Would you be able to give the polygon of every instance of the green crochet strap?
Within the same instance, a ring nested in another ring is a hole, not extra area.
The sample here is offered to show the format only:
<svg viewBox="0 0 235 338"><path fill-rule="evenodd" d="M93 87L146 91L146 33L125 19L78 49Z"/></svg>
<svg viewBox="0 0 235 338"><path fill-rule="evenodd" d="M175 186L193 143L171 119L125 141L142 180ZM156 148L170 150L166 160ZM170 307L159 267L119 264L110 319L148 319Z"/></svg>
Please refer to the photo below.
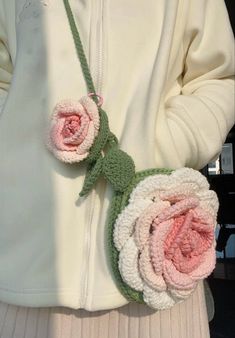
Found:
<svg viewBox="0 0 235 338"><path fill-rule="evenodd" d="M82 44L79 33L77 29L73 14L68 0L63 0L67 15L72 33L75 45L80 62L84 77L87 87L88 91L92 93L96 93L94 84L90 72L87 61ZM96 96L94 96L94 101L98 104L98 100Z"/></svg>
<svg viewBox="0 0 235 338"><path fill-rule="evenodd" d="M143 293L135 290L126 284L123 280L120 273L118 265L119 253L114 244L113 239L114 228L115 222L118 216L121 212L127 205L129 200L130 194L140 181L147 177L151 175L160 174L165 174L170 175L173 171L173 169L158 168L152 168L137 172L136 172L134 177L130 184L124 193L114 192L110 206L106 225L107 231L107 243L108 257L109 257L112 270L117 286L122 294L126 298L130 301L134 301L140 303L144 303L143 297Z"/></svg>
<svg viewBox="0 0 235 338"><path fill-rule="evenodd" d="M68 0L63 0L71 30L77 53L81 66L84 78L87 86L87 90L92 93L96 94L96 91L85 54L78 29L77 28L73 14ZM100 122L100 135L96 136L95 143L91 149L90 154L86 160L88 162L92 162L96 160L99 156L99 154L105 145L108 140L110 145L110 146L117 145L118 141L117 137L109 130L109 124L107 115L105 111L99 106ZM92 97L96 104L98 103L98 99L96 95L92 96Z"/></svg>
<svg viewBox="0 0 235 338"><path fill-rule="evenodd" d="M85 79L88 91L89 91L95 94L92 98L96 103L98 103L95 89L91 74L89 68L84 51L80 37L74 18L70 5L68 0L63 0L74 41L78 57L79 58L84 78ZM109 147L118 146L118 140L116 136L110 131L108 117L105 111L100 107L98 107L99 111L100 119L100 127L98 136L95 139L95 141L89 152L89 156L84 161L90 163L96 161L99 157L102 150L105 146L108 141Z"/></svg>
<svg viewBox="0 0 235 338"><path fill-rule="evenodd" d="M95 141L90 149L88 157L85 160L85 162L89 162L90 163L96 161L100 155L100 154L102 150L106 144L109 138L111 133L109 128L109 124L107 115L105 111L99 107L100 119L100 127L99 132L95 140Z"/></svg>
<svg viewBox="0 0 235 338"><path fill-rule="evenodd" d="M105 176L108 181L112 184L114 191L107 219L107 238L108 256L110 257L112 270L118 287L120 291L126 299L140 303L144 303L142 292L137 291L128 286L122 279L118 267L119 251L114 247L113 236L114 225L118 215L128 203L129 197L132 191L141 180L150 175L159 174L169 174L174 170L168 169L156 169L156 168L135 172L135 167L133 159L129 155L118 148L119 143L117 137L110 131L107 114L99 106L100 122L100 126L99 133L96 138L94 143L90 150L89 156L84 160L88 162L88 168L83 188L79 196L86 195L92 188L101 173ZM63 0L74 41L77 53L81 66L84 78L89 92L94 94L93 99L98 106L98 98L96 94L95 88L86 58L78 30L77 29L73 14L68 0ZM102 151L107 144L109 148L108 153L103 157ZM125 176L124 180L121 175Z"/></svg>

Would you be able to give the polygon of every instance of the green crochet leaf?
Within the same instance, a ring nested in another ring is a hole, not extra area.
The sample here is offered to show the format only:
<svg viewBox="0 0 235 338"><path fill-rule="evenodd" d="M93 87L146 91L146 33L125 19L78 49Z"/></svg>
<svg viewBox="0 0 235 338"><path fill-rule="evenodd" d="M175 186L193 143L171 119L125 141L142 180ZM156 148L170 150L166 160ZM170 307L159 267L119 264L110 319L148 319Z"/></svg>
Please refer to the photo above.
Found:
<svg viewBox="0 0 235 338"><path fill-rule="evenodd" d="M113 148L105 155L103 162L103 171L104 175L111 184L115 191L121 192L125 190L130 183L135 174L135 165L133 159L125 152L117 148Z"/></svg>
<svg viewBox="0 0 235 338"><path fill-rule="evenodd" d="M114 192L112 198L108 214L107 223L107 247L113 274L118 288L125 298L130 301L134 301L140 303L145 303L143 299L143 293L135 290L127 285L123 280L119 271L118 263L119 259L119 253L114 244L113 238L113 234L115 222L118 216L121 212L128 204L129 198L131 193L138 183L142 180L148 176L158 174L165 174L169 175L173 170L171 169L159 168L161 169L154 168L150 168L136 173L127 189L123 193L119 192Z"/></svg>
<svg viewBox="0 0 235 338"><path fill-rule="evenodd" d="M102 172L102 165L103 160L102 155L97 161L92 164L90 164L90 166L87 170L82 190L79 194L80 197L87 195L93 187Z"/></svg>

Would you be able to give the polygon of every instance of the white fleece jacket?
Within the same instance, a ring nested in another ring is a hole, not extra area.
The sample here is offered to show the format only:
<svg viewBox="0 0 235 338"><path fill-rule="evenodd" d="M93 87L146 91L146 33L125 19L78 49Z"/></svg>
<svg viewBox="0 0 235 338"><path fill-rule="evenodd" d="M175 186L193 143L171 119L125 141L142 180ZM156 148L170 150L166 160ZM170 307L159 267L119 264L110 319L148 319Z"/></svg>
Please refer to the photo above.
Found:
<svg viewBox="0 0 235 338"><path fill-rule="evenodd" d="M0 0L0 100L1 104L0 131L0 301L25 306L63 306L96 310L116 308L129 302L117 290L106 251L106 234L105 221L112 194L110 187L103 179L99 180L94 191L86 198L77 198L84 180L85 166L70 165L60 162L46 148L43 142L43 133L47 119L58 101L65 98L79 98L87 93L62 0ZM103 109L108 113L111 130L119 137L121 148L135 158L136 170L157 167L179 168L185 166L199 169L218 156L227 135L234 122L234 40L224 0L69 0L77 22L97 92L104 97Z"/></svg>

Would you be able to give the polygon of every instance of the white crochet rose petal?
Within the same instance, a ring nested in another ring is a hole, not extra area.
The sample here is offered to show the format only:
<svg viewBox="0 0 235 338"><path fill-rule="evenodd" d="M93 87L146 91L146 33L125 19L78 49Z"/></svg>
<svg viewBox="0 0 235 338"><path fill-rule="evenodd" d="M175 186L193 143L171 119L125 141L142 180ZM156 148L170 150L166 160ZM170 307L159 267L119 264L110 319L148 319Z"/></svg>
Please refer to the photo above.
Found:
<svg viewBox="0 0 235 338"><path fill-rule="evenodd" d="M143 282L140 275L138 265L138 250L133 238L131 236L124 245L121 251L120 250L119 261L119 270L122 277L125 282L131 287L138 291L142 291L143 289Z"/></svg>
<svg viewBox="0 0 235 338"><path fill-rule="evenodd" d="M150 258L149 251L149 247L150 246L146 245L140 255L139 261L140 273L144 282L157 291L165 291L167 287L161 273L157 274L156 273L153 268Z"/></svg>
<svg viewBox="0 0 235 338"><path fill-rule="evenodd" d="M185 183L192 183L196 182L198 186L197 191L202 190L208 190L209 188L209 184L205 176L204 176L198 171L194 169L190 168L184 168L186 167L175 170L171 175L173 180L174 180L178 181L180 185L184 184Z"/></svg>
<svg viewBox="0 0 235 338"><path fill-rule="evenodd" d="M214 219L215 222L216 220L217 214L219 206L219 203L218 198L216 194L213 190L204 190L198 192L197 195L199 197L200 201L200 205L204 210L210 214L211 214Z"/></svg>
<svg viewBox="0 0 235 338"><path fill-rule="evenodd" d="M120 251L128 239L132 234L134 230L134 226L136 221L140 215L142 211L146 209L147 207L153 203L152 201L144 200L139 200L134 204L130 204L126 207L123 210L118 216L115 222L114 227L113 239L114 241L115 247Z"/></svg>
<svg viewBox="0 0 235 338"><path fill-rule="evenodd" d="M158 292L147 285L144 285L143 296L144 301L152 308L161 310L166 309L171 307L176 303L175 301L167 291L159 292Z"/></svg>
<svg viewBox="0 0 235 338"><path fill-rule="evenodd" d="M164 200L172 201L173 200L175 201L183 199L189 197L195 196L195 193L191 190L197 188L197 184L195 183L188 183L180 184L180 186L178 182L175 182L175 184L165 186L165 190L160 191L159 194L159 199Z"/></svg>
<svg viewBox="0 0 235 338"><path fill-rule="evenodd" d="M132 192L129 199L130 203L136 203L136 200L141 199L149 198L150 200L150 196L154 191L159 190L165 190L165 187L170 183L168 182L172 182L171 177L167 175L157 174L159 175L152 175L147 177L140 182Z"/></svg>
<svg viewBox="0 0 235 338"><path fill-rule="evenodd" d="M71 113L79 115L81 113L79 112L84 112L84 108L80 102L76 100L70 99L64 99L57 103L55 107L51 116L52 119L57 118L57 114L61 113L65 115L70 115Z"/></svg>
<svg viewBox="0 0 235 338"><path fill-rule="evenodd" d="M191 288L193 289L185 290L169 289L169 291L172 296L176 301L181 300L187 299L190 295L194 292L195 288Z"/></svg>

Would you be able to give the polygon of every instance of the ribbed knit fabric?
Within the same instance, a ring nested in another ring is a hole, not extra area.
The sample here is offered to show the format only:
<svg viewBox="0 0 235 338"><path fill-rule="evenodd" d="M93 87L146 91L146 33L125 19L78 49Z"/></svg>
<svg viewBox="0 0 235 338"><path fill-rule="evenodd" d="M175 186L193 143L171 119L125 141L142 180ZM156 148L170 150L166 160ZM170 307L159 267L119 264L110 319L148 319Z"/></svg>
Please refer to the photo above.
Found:
<svg viewBox="0 0 235 338"><path fill-rule="evenodd" d="M0 338L209 338L209 333L205 302L202 283L201 282L193 294L184 302L176 305L170 309L157 312L152 310L145 305L136 303L130 303L122 307L108 311L98 311L90 312L82 309L78 310L74 310L62 307L40 308L28 308L9 305L0 302Z"/></svg>

